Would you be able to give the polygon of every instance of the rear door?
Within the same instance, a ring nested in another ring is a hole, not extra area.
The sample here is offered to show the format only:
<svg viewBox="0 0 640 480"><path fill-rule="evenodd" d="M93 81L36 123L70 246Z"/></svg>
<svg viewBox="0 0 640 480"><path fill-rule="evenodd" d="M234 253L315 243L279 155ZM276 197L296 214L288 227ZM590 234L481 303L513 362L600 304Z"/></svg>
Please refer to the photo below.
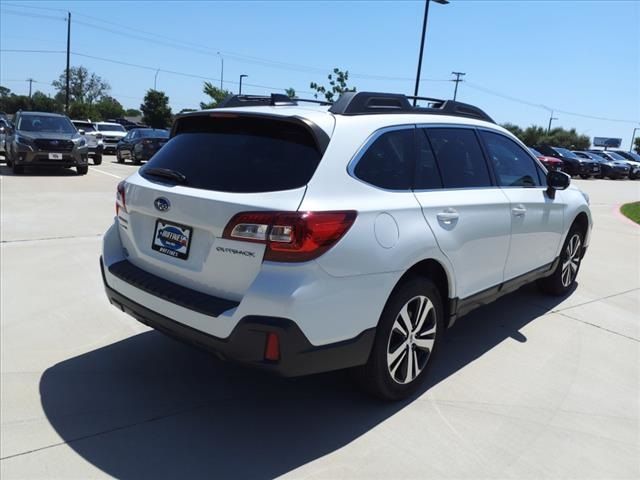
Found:
<svg viewBox="0 0 640 480"><path fill-rule="evenodd" d="M501 189L494 185L475 131L471 128L443 127L418 128L418 142L419 154L415 184L415 194L422 208L423 213L436 238L440 248L452 263L455 271L458 298L462 299L501 283L509 247L511 223L509 203Z"/></svg>
<svg viewBox="0 0 640 480"><path fill-rule="evenodd" d="M250 211L295 211L302 201L307 183L315 171L322 154L316 146L312 133L302 124L274 117L262 118L238 116L216 117L206 115L182 119L183 123L177 127L177 133L139 172L128 179L125 188L126 212L120 214L121 237L130 261L140 268L183 286L231 300L240 300L260 269L265 248L262 244L221 238L225 227L235 214ZM166 172L184 176L184 182L166 176Z"/></svg>
<svg viewBox="0 0 640 480"><path fill-rule="evenodd" d="M478 130L483 140L498 183L509 200L511 215L511 244L504 274L506 280L525 274L552 262L556 255L563 231L563 212L565 206L562 202L562 195L556 195L555 199L551 199L546 193L546 181L542 171L531 156L517 143L501 133L485 130Z"/></svg>

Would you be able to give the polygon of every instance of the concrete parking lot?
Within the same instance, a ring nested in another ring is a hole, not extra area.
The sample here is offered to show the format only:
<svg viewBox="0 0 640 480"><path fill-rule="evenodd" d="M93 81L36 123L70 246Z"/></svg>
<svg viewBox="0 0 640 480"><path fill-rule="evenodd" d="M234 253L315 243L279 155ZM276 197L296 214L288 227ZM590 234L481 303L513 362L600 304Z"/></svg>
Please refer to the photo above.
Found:
<svg viewBox="0 0 640 480"><path fill-rule="evenodd" d="M489 478L640 478L640 228L616 212L619 204L640 199L640 181L576 180L590 196L595 225L591 245L579 274L577 289L566 299L552 299L529 286L463 318L448 333L443 350L433 366L429 383L416 398L397 404L379 403L358 392L345 371L286 381L224 363L144 327L109 305L103 292L98 263L101 235L113 220L116 183L138 167L118 164L108 155L101 166L91 166L87 176L77 177L74 170L40 171L16 177L0 163L1 215L1 478L276 478Z"/></svg>

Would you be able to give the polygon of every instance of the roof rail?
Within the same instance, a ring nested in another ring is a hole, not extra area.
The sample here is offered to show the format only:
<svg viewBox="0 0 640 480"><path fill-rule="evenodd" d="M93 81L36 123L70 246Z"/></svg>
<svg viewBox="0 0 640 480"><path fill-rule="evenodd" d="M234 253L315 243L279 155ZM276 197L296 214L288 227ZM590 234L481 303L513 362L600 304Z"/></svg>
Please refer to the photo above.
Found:
<svg viewBox="0 0 640 480"><path fill-rule="evenodd" d="M224 99L216 108L243 107L256 106L271 106L298 105L299 102L312 103L323 105L331 105L331 103L318 100L312 100L295 98L291 98L285 94L273 93L269 96L253 95L231 95Z"/></svg>
<svg viewBox="0 0 640 480"><path fill-rule="evenodd" d="M369 92L344 92L329 110L331 113L345 115L355 115L381 113L395 113L434 114L457 116L473 118L495 123L492 118L479 108L472 105L450 100L437 99L428 97L414 97L401 94ZM409 99L429 101L429 107L415 107L410 104Z"/></svg>

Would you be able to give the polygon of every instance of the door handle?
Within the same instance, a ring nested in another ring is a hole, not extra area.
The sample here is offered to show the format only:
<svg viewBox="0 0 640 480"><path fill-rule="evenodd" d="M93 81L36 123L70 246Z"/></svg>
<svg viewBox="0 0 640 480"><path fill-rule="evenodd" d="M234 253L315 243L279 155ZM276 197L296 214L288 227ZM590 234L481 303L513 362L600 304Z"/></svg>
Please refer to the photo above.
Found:
<svg viewBox="0 0 640 480"><path fill-rule="evenodd" d="M526 213L526 208L522 205L518 205L512 208L512 214L515 216L524 216Z"/></svg>
<svg viewBox="0 0 640 480"><path fill-rule="evenodd" d="M438 212L437 217L439 221L447 225L449 225L453 223L459 219L459 215L457 211L453 208L449 208L439 213Z"/></svg>

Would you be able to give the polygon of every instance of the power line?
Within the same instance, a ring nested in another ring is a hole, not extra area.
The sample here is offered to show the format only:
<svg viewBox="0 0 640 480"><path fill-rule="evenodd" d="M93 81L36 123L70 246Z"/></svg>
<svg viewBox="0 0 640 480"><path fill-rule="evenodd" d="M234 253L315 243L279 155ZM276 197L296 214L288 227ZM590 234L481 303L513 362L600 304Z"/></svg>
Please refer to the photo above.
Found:
<svg viewBox="0 0 640 480"><path fill-rule="evenodd" d="M11 10L5 9L3 7L2 12L4 14L29 17L30 18L43 18L55 20L60 21L65 21L65 19L61 17L55 17L50 15L46 15L33 13L28 13Z"/></svg>

